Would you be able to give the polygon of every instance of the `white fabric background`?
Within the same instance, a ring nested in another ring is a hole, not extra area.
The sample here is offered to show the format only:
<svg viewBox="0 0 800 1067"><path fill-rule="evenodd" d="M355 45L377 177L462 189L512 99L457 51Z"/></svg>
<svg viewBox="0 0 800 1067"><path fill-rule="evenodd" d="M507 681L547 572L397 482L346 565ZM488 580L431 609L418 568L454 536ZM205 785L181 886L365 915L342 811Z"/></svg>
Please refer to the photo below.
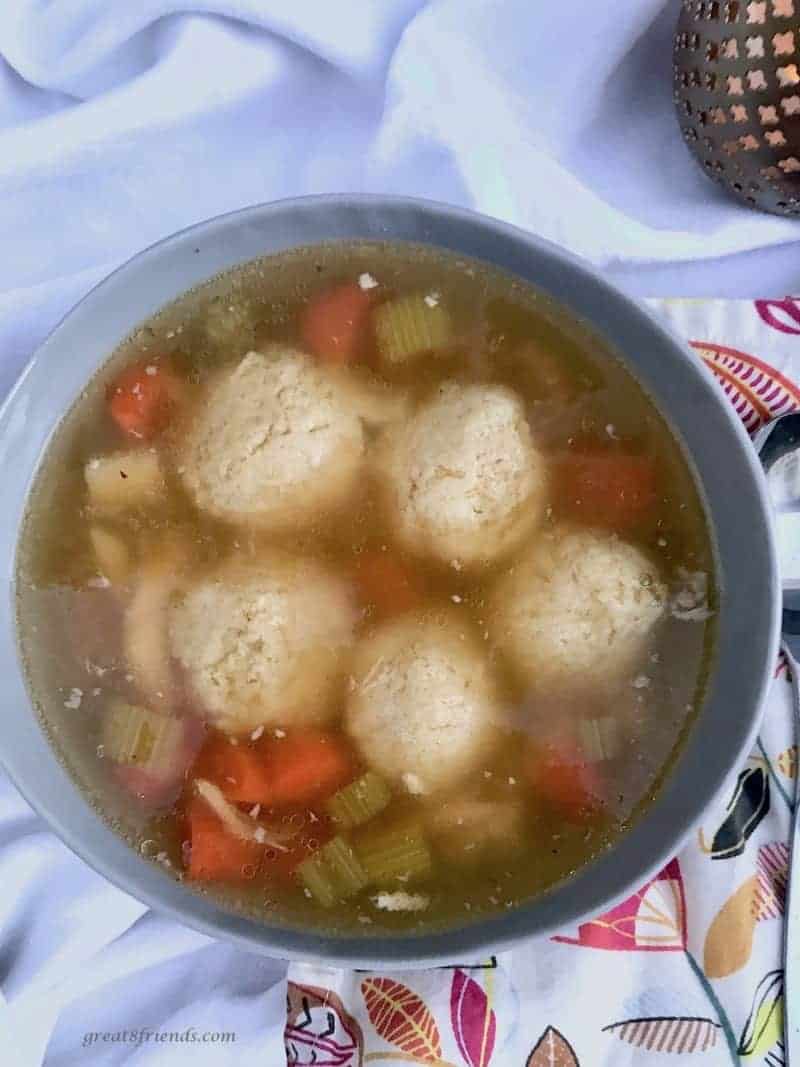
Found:
<svg viewBox="0 0 800 1067"><path fill-rule="evenodd" d="M403 192L470 205L564 243L604 267L609 276L638 294L781 295L800 292L800 224L743 210L708 183L687 156L673 118L670 81L671 33L678 0L628 0L623 4L576 0L553 4L539 0L199 0L4 0L0 8L0 395L9 387L38 341L88 288L132 253L183 225L254 202L313 192L356 190ZM40 1064L47 1046L47 1066L241 1063L251 1050L257 1063L281 1064L282 967L244 955L154 917L71 857L0 776L0 1025L8 1024L0 1059L19 1067ZM117 1046L87 1053L76 1045L81 1032L144 1025L177 1029L190 1025L239 1031L236 1050Z"/></svg>

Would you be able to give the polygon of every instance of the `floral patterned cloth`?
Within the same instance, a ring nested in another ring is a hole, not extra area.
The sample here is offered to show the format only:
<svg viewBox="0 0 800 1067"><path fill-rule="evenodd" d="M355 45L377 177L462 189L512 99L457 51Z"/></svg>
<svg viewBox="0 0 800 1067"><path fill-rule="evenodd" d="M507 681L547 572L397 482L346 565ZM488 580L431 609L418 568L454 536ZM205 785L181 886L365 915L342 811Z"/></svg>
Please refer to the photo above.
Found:
<svg viewBox="0 0 800 1067"><path fill-rule="evenodd" d="M782 951L790 831L798 766L790 685L784 660L777 662L760 738L745 764L735 769L716 806L707 812L700 830L660 874L622 904L550 939L536 940L479 965L405 973L357 973L305 965L290 966L285 1037L288 1064L345 1067L398 1062L457 1067L625 1067L694 1059L705 1065L784 1064ZM800 310L800 299L777 301L652 301L653 305L709 366L751 433L767 419L800 406Z"/></svg>

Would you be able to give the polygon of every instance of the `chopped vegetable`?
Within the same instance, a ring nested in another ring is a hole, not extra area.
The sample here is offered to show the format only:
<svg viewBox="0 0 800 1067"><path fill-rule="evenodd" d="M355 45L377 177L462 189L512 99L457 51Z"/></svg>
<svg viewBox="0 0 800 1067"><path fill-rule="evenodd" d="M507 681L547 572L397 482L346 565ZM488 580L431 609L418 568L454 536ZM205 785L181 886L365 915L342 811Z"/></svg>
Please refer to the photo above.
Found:
<svg viewBox="0 0 800 1067"><path fill-rule="evenodd" d="M254 801L278 807L309 804L327 797L353 778L355 769L352 752L340 736L313 730L292 732L283 740L269 742L265 747L269 766L269 776L264 797L255 797Z"/></svg>
<svg viewBox="0 0 800 1067"><path fill-rule="evenodd" d="M89 537L95 556L100 574L108 579L113 586L124 586L130 576L131 564L130 551L124 540L118 535L101 526L95 525L90 528Z"/></svg>
<svg viewBox="0 0 800 1067"><path fill-rule="evenodd" d="M164 429L170 418L172 409L177 402L182 390L181 384L171 372L159 364L150 362L132 367L123 373L109 388L109 409L112 417L123 432L138 439L148 440Z"/></svg>
<svg viewBox="0 0 800 1067"><path fill-rule="evenodd" d="M138 584L125 614L123 638L126 660L139 688L152 704L169 705L174 697L174 679L167 631L169 602L178 585L179 580L178 559L169 553L142 568Z"/></svg>
<svg viewBox="0 0 800 1067"><path fill-rule="evenodd" d="M167 721L179 723L181 730L181 740L168 764L162 765L156 770L134 764L119 763L113 766L113 776L120 786L137 798L140 806L145 808L172 807L183 787L187 773L205 736L205 727L197 718L185 716L178 719L168 719Z"/></svg>
<svg viewBox="0 0 800 1067"><path fill-rule="evenodd" d="M368 821L384 810L391 800L391 790L381 777L370 770L363 775L339 791L326 804L328 813L336 824L345 829L356 827Z"/></svg>
<svg viewBox="0 0 800 1067"><path fill-rule="evenodd" d="M134 765L155 774L170 771L184 742L184 725L182 720L152 711L147 708L115 700L111 706L103 722L103 736L104 754L117 763Z"/></svg>
<svg viewBox="0 0 800 1067"><path fill-rule="evenodd" d="M373 551L365 553L359 558L354 577L360 601L366 606L372 608L378 620L383 620L413 609L419 605L422 598L422 592L414 574L403 562L390 552Z"/></svg>
<svg viewBox="0 0 800 1067"><path fill-rule="evenodd" d="M603 803L603 784L595 765L590 763L574 746L565 742L555 743L529 742L526 763L526 775L535 792L561 816L571 821L583 821L598 813Z"/></svg>
<svg viewBox="0 0 800 1067"><path fill-rule="evenodd" d="M652 515L658 500L656 467L648 457L609 452L605 453L570 455L561 461L559 475L554 482L561 489L561 510L579 521L612 529L616 532L627 531L639 525Z"/></svg>
<svg viewBox="0 0 800 1067"><path fill-rule="evenodd" d="M468 797L445 801L431 812L428 825L436 846L450 861L471 865L485 860L487 854L500 855L512 853L521 846L523 826L523 807L520 802L511 800L481 800Z"/></svg>
<svg viewBox="0 0 800 1067"><path fill-rule="evenodd" d="M448 346L453 341L453 325L449 314L439 301L428 298L422 294L411 294L380 305L375 312L374 319L379 351L383 362L391 366L405 363L427 352Z"/></svg>
<svg viewBox="0 0 800 1067"><path fill-rule="evenodd" d="M205 798L195 793L189 801L186 811L190 846L187 874L190 879L197 881L218 881L229 882L246 880L254 875L264 855L265 846L252 839L243 838L230 832Z"/></svg>
<svg viewBox="0 0 800 1067"><path fill-rule="evenodd" d="M338 901L346 900L355 895L367 885L367 875L352 848L342 837L337 836L298 867L298 874L304 886L320 904L328 908Z"/></svg>
<svg viewBox="0 0 800 1067"><path fill-rule="evenodd" d="M303 341L310 351L321 360L332 365L350 364L364 357L369 339L369 316L373 300L370 293L354 283L345 283L323 292L311 300L305 315L302 328Z"/></svg>
<svg viewBox="0 0 800 1067"><path fill-rule="evenodd" d="M368 876L370 884L422 878L429 874L432 868L432 858L421 827L415 822L407 822L402 825L376 831L370 830L361 834L355 843L356 852Z"/></svg>
<svg viewBox="0 0 800 1067"><path fill-rule="evenodd" d="M579 733L582 752L588 761L594 763L601 762L612 759L617 755L619 748L619 720L611 716L598 718L582 719L579 724Z"/></svg>
<svg viewBox="0 0 800 1067"><path fill-rule="evenodd" d="M198 759L198 773L217 784L229 801L236 803L281 808L296 806L301 807L325 800L354 777L355 765L350 749L341 737L321 731L309 729L290 733L279 739L265 736L250 744L242 742L234 744L218 735L209 741Z"/></svg>
<svg viewBox="0 0 800 1067"><path fill-rule="evenodd" d="M132 452L111 454L89 460L84 469L90 507L101 513L114 514L156 506L164 500L166 485L158 454L149 450Z"/></svg>

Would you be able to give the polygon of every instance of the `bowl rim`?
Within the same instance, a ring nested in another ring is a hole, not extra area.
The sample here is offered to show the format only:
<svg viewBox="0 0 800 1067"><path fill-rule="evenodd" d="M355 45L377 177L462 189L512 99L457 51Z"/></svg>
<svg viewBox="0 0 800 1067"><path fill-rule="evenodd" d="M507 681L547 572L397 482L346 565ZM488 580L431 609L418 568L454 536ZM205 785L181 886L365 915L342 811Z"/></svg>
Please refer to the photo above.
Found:
<svg viewBox="0 0 800 1067"><path fill-rule="evenodd" d="M327 194L254 205L192 225L140 251L91 289L64 317L35 352L0 408L0 457L4 470L24 443L35 381L44 382L44 366L69 349L69 342L127 280L196 252L199 258L205 242L226 244L226 235L241 232L257 240L272 226L321 228L323 219L351 233L349 239L417 240L486 261L554 294L569 309L580 306L579 316L606 336L618 328L651 343L671 366L676 379L724 440L737 490L750 506L751 537L744 528L735 536L752 551L746 565L755 573L730 584L727 570L720 573L721 617L732 610L723 603L753 601L757 626L738 636L747 637L739 655L751 672L744 688L746 706L725 759L693 760L694 794L684 797L673 787L694 744L691 735L652 808L610 850L562 884L505 914L440 932L382 937L340 936L268 924L226 911L209 898L188 890L133 850L105 824L55 757L25 688L25 709L14 719L0 714L0 761L22 795L75 854L113 884L174 919L213 937L222 937L245 948L291 959L366 969L429 967L497 953L532 937L549 935L614 906L661 871L688 837L755 740L779 642L780 592L770 504L760 465L741 422L703 363L649 310L615 288L583 260L540 237L466 209L414 198L365 194ZM19 523L0 535L0 560L8 573L10 594L0 606L0 655L9 653L9 621L15 622L14 573ZM27 489L10 494L18 513L52 435L70 404L46 413L34 457L27 455L17 477ZM694 433L687 414L677 430L698 478L707 459L686 445L686 432ZM19 696L22 671L16 638L10 647L16 672L0 710ZM48 771L58 780L45 799L41 770L42 740L49 754ZM616 878L609 857L623 856L636 875ZM714 487L700 477L715 537ZM655 402L672 425L676 412L657 389ZM587 909L588 883L599 873L603 886ZM412 237L396 235L398 218ZM719 699L715 680L707 705ZM25 716L40 734L38 747ZM37 747L39 761L34 760L26 745ZM282 247L315 243L299 239ZM182 290L162 298L166 305ZM82 379L84 385L101 360ZM586 314L587 301L596 313Z"/></svg>

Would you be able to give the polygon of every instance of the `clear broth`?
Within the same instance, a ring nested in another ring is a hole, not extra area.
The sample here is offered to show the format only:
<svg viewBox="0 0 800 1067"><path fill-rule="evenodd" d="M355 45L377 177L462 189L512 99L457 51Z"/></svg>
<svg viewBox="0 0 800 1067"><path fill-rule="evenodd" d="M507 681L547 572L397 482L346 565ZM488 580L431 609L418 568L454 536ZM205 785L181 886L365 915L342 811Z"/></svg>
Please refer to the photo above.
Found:
<svg viewBox="0 0 800 1067"><path fill-rule="evenodd" d="M242 266L180 297L144 324L114 352L61 423L44 457L30 499L18 556L18 615L20 640L31 692L54 749L92 805L132 846L179 878L183 876L182 822L174 810L151 817L115 784L105 759L98 757L103 714L113 696L137 701L136 685L122 654L119 608L113 590L96 587L97 567L87 535L91 520L83 478L88 458L125 447L105 408L107 387L122 368L143 360L167 360L196 389L225 365L267 342L299 344L298 323L310 299L331 284L368 272L380 282L381 295L436 291L457 325L459 342L445 359L429 358L385 381L387 390L407 390L417 405L443 380L498 382L512 387L524 400L536 439L550 455L568 453L578 439L618 438L659 464L662 488L652 521L632 539L656 559L667 582L683 571L708 574L713 601L713 551L706 516L686 458L661 414L618 358L595 336L555 303L517 279L479 263L420 246L376 243L345 243L299 249ZM501 859L468 868L439 861L431 878L417 888L431 900L424 913L376 911L367 892L349 903L323 910L296 888L258 879L245 886L194 886L229 908L271 922L335 932L419 931L464 924L512 907L560 883L605 851L647 810L673 764L701 701L713 647L713 619L688 624L669 616L653 638L645 664L646 686L620 688L609 711L624 718L627 743L608 769L615 786L603 819L587 824L566 821L527 796L515 735L471 785L472 795L502 801L520 796L525 807L523 845ZM258 552L258 540L200 513L186 495L172 471L166 507L152 515L133 514L117 523L127 538L155 545L172 529L191 532L193 559L198 566ZM365 486L357 507L272 541L292 551L313 555L341 573L350 573L360 554L392 544L391 532L371 489ZM418 576L433 609L460 596L459 607L483 634L487 590L514 562L472 576L395 551ZM523 710L526 737L553 708L532 700L489 639L485 644L507 705ZM575 383L575 397L553 401L535 370L536 351L551 352ZM205 327L212 307L249 308L249 324L223 344L209 342ZM424 800L398 796L392 811L417 810ZM362 367L354 373L380 383L382 374ZM376 624L367 608L360 629L367 634ZM167 468L175 468L168 441L162 447Z"/></svg>

